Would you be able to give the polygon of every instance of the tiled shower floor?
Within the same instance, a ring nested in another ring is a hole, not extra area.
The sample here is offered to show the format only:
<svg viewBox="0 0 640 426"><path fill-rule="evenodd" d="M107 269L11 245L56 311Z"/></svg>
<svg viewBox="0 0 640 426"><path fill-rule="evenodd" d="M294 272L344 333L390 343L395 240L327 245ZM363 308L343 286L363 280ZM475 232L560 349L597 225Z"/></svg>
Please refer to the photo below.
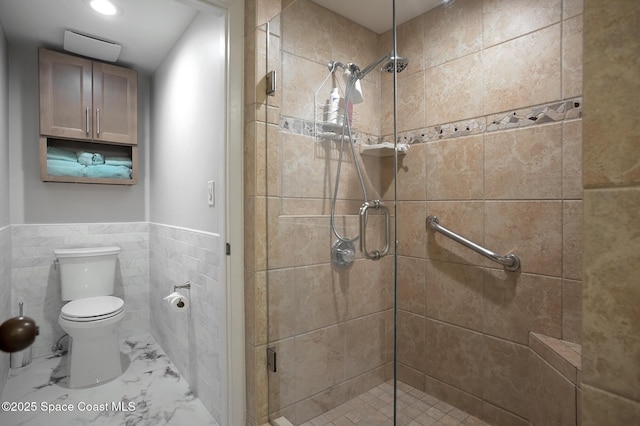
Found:
<svg viewBox="0 0 640 426"><path fill-rule="evenodd" d="M27 403L35 402L35 411L25 411L17 412L5 411L5 406L0 413L0 425L6 426L29 425L37 426L98 425L106 426L117 425L173 425L177 426L190 425L195 426L206 425L217 426L216 422L199 399L194 396L191 390L167 356L149 334L125 340L121 346L121 351L130 363L122 376L100 386L83 389L69 389L66 368L66 357L36 358L28 367L12 370L0 401ZM53 411L48 414L49 407L60 409L63 405L75 409L71 412ZM118 409L118 402L123 407L134 409L129 411ZM86 407L92 408L95 403L97 410L88 411Z"/></svg>
<svg viewBox="0 0 640 426"><path fill-rule="evenodd" d="M302 426L350 426L354 425L369 426L393 426L393 381L388 381L349 401L303 424ZM398 417L396 425L409 426L488 426L488 424L434 397L403 383L398 384Z"/></svg>

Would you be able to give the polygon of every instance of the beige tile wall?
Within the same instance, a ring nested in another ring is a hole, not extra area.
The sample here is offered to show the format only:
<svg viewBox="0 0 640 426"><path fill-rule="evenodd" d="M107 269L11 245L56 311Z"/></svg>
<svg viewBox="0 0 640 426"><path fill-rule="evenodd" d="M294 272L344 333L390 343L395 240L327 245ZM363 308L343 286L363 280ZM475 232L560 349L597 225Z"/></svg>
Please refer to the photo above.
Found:
<svg viewBox="0 0 640 426"><path fill-rule="evenodd" d="M533 418L528 408L530 391L529 369L536 367L529 358L529 331L581 343L582 147L580 116L555 116L540 125L528 119L556 101L573 100L581 104L582 64L582 8L578 1L544 0L525 2L488 0L454 2L451 6L435 9L420 18L426 25L421 31L414 28L398 39L400 53L422 46L424 59L399 76L400 94L424 80L424 98L405 101L400 110L424 111L424 122L398 121L400 131L416 144L405 158L398 177L400 261L399 274L399 336L413 334L412 342L400 343L401 379L422 388L494 424L525 424ZM431 213L437 215L444 226L499 253L517 252L523 263L519 273L506 272L493 263L441 235L425 230L424 218ZM468 136L438 135L439 129L472 125L477 122L479 129ZM426 271L426 280L415 279L416 268ZM426 184L423 190L415 181L424 175ZM415 353L422 347L427 348L422 360ZM575 404L567 418L575 418ZM497 122L514 124L488 126Z"/></svg>
<svg viewBox="0 0 640 426"><path fill-rule="evenodd" d="M581 226L582 204L582 121L579 116L556 114L558 101L569 100L582 104L582 0L540 0L524 2L505 0L457 0L452 6L435 9L401 26L398 31L399 53L410 58L410 67L398 76L398 129L402 138L415 142L398 166L399 371L402 379L494 424L525 424L530 415L526 408L529 330L580 343L582 322ZM366 65L389 49L389 33L378 36L307 0L261 2L247 0L246 43L245 213L246 217L247 425L262 424L272 412L299 424L388 377L392 333L391 260L376 263L359 259L349 272L336 273L329 265L329 248L333 238L327 225L337 162L336 147L318 145L308 136L279 130L282 117L313 121L313 92L327 74L326 61L333 59ZM387 139L392 131L391 75L372 73L363 82L366 102L356 106L360 128ZM444 237L425 230L426 215L437 214L443 225L498 252L516 251L522 258L522 272L512 273ZM346 154L339 191L342 232L356 234L354 215L361 197L351 155ZM394 196L389 160L363 160L369 198ZM281 371L268 379L264 366L267 340L277 347ZM273 97L264 96L264 73L266 68L278 70L280 91ZM457 137L438 138L439 129L449 129L457 135L460 124L472 130ZM530 117L552 117L539 125ZM270 21L268 63L266 21Z"/></svg>
<svg viewBox="0 0 640 426"><path fill-rule="evenodd" d="M640 129L637 118L627 112L631 102L640 95L638 52L640 48L640 11L637 2L629 0L617 2L614 7L602 1L586 0L584 7L584 94L586 102L584 128L584 277L585 283L583 309L584 315L583 339L582 410L582 424L586 426L632 424L640 422L640 293L638 284L640 280L640 224L638 217L640 202Z"/></svg>

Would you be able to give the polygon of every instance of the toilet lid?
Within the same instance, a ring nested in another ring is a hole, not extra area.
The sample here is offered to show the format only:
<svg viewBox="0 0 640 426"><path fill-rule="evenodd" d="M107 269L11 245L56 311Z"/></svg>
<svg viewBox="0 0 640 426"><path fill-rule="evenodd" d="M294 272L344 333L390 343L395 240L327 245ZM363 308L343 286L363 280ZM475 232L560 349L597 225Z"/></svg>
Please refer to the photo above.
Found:
<svg viewBox="0 0 640 426"><path fill-rule="evenodd" d="M89 321L101 319L116 315L124 310L124 301L118 297L110 296L99 296L95 297L84 298L71 301L63 306L61 312L61 316L66 319L74 321Z"/></svg>

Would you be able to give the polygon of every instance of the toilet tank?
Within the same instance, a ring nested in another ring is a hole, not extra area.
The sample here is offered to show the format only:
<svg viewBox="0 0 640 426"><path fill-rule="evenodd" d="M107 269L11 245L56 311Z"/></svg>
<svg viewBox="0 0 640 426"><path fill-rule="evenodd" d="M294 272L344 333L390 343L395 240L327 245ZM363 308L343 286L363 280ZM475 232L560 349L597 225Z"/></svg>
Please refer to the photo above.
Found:
<svg viewBox="0 0 640 426"><path fill-rule="evenodd" d="M61 300L73 300L88 297L113 295L114 290L116 259L121 250L118 246L107 247L62 249L54 250L60 272L61 288Z"/></svg>

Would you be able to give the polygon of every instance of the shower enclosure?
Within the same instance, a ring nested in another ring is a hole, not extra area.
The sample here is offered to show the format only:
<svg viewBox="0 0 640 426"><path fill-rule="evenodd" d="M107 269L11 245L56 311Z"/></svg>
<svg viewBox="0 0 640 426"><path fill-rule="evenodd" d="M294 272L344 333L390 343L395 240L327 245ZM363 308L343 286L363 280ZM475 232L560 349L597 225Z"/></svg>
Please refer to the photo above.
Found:
<svg viewBox="0 0 640 426"><path fill-rule="evenodd" d="M267 135L267 149L274 154L267 162L269 181L275 185L267 189L267 344L269 415L272 420L283 416L295 425L307 422L359 395L385 384L385 416L378 421L393 421L393 405L395 246L394 157L404 154L394 150L394 79L407 65L407 59L396 55L391 31L382 37L310 1L295 1L268 25L270 62L266 66L280 76L281 88L267 99L267 104L279 108L280 129ZM312 24L313 38L300 37ZM384 141L384 148L362 151L363 146L379 146Z"/></svg>
<svg viewBox="0 0 640 426"><path fill-rule="evenodd" d="M258 27L249 47L252 100L245 162L249 175L245 208L255 225L248 241L249 265L246 277L248 410L250 423L288 421L295 425L506 424L528 425L575 424L581 324L580 222L582 205L580 183L581 69L580 63L581 10L552 0L541 6L496 0L434 1L430 10L410 11L406 2L385 1L387 24L369 29L312 0L286 1L267 23Z"/></svg>

